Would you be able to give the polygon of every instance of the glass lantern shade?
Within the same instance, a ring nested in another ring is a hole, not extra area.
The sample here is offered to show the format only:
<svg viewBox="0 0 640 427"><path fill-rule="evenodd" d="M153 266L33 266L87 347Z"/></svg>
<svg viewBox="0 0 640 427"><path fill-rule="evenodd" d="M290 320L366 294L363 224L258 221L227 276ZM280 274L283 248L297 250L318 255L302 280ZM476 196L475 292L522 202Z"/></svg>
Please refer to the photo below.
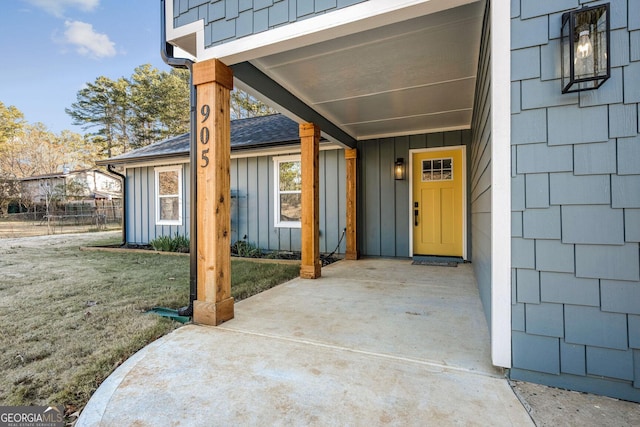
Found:
<svg viewBox="0 0 640 427"><path fill-rule="evenodd" d="M576 92L595 89L601 86L610 76L610 3L590 7L586 7L562 14L561 45L562 77L562 93Z"/></svg>
<svg viewBox="0 0 640 427"><path fill-rule="evenodd" d="M398 158L394 164L394 176L395 180L404 180L405 174L405 170L404 159L402 158Z"/></svg>

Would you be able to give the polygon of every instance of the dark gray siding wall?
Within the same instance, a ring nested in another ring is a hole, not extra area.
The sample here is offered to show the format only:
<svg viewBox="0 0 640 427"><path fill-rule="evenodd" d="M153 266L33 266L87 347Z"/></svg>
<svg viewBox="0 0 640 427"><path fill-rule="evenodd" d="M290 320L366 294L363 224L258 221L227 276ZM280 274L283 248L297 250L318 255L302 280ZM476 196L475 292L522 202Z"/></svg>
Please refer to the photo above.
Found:
<svg viewBox="0 0 640 427"><path fill-rule="evenodd" d="M357 146L359 154L358 198L358 225L359 247L362 255L392 257L409 257L409 238L409 185L410 173L408 169L410 149L417 149L467 145L471 137L470 130L445 132L359 141ZM394 163L397 158L404 158L406 173L405 180L395 180L393 174Z"/></svg>
<svg viewBox="0 0 640 427"><path fill-rule="evenodd" d="M471 211L471 239L473 250L473 266L487 322L491 325L491 281L492 277L491 262L491 166L491 99L490 94L491 82L490 63L491 59L490 44L489 1L487 4L482 34L471 132L472 136L469 153L470 161L470 174L469 187Z"/></svg>
<svg viewBox="0 0 640 427"><path fill-rule="evenodd" d="M215 0L174 0L174 28L182 26L200 20L204 20L205 47L208 47L250 35L260 33L276 27L291 23L350 6L368 0Z"/></svg>
<svg viewBox="0 0 640 427"><path fill-rule="evenodd" d="M512 5L512 145L513 159L512 256L514 295L512 318L513 378L517 378L640 401L640 145L639 113L640 93L640 1L611 0L611 52L612 76L599 90L561 95L559 34L561 13L567 9L600 3L574 0L553 1L513 0Z"/></svg>
<svg viewBox="0 0 640 427"><path fill-rule="evenodd" d="M299 251L301 247L300 228L274 228L274 165L272 156L234 159L231 162L231 180L232 202L231 211L232 241L245 240L263 249L276 250ZM186 201L183 205L184 226L155 226L155 182L154 167L127 168L127 241L131 243L145 244L161 235L173 235L177 232L182 235L189 235L189 167L187 163L183 167L183 193ZM320 252L332 252L337 246L346 224L346 184L344 150L327 150L320 152ZM344 253L345 243L344 238L337 253Z"/></svg>
<svg viewBox="0 0 640 427"><path fill-rule="evenodd" d="M301 236L300 229L292 228L274 228L274 175L273 156L232 159L231 186L236 195L235 206L232 212L232 240L246 240L266 249L299 251L301 247ZM336 248L346 224L346 184L344 150L328 150L320 152L320 252L331 252ZM344 238L338 251L344 254L345 244Z"/></svg>

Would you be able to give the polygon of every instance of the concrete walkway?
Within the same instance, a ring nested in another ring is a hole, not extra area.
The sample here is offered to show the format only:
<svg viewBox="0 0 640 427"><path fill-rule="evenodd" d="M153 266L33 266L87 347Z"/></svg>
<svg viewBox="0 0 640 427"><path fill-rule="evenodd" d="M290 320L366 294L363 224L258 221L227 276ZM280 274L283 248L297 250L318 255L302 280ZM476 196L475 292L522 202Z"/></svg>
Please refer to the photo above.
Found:
<svg viewBox="0 0 640 427"><path fill-rule="evenodd" d="M409 261L367 259L358 261L343 261L324 268L320 280L297 279L236 304L236 318L217 328L191 325L183 327L149 345L120 366L98 389L80 416L76 426L246 426L262 425L375 426L379 425L416 426L468 425L517 426L533 425L531 419L510 388L501 371L491 366L487 327L470 264L453 267L412 266Z"/></svg>

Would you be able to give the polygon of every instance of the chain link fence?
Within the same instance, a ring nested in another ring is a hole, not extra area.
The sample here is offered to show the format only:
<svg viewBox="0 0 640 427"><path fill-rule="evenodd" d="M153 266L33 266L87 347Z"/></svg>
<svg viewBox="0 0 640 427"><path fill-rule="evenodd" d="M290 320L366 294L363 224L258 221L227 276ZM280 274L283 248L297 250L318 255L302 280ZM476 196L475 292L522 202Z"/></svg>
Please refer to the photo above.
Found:
<svg viewBox="0 0 640 427"><path fill-rule="evenodd" d="M0 238L11 238L42 235L111 230L120 229L122 222L122 209L121 200L98 200L88 202L71 202L47 207L44 203L35 205L23 212L11 213L0 218Z"/></svg>

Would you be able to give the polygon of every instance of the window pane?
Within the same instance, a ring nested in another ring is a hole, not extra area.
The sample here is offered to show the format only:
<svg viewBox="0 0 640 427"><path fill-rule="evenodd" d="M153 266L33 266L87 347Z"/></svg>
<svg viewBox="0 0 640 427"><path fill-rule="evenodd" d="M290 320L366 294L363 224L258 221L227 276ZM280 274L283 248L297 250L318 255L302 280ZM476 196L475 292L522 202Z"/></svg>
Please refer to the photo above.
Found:
<svg viewBox="0 0 640 427"><path fill-rule="evenodd" d="M301 191L301 172L300 161L290 161L288 162L283 162L279 163L279 186L281 191Z"/></svg>
<svg viewBox="0 0 640 427"><path fill-rule="evenodd" d="M288 194L280 194L280 221L300 221L301 217L301 195L302 194L298 193Z"/></svg>
<svg viewBox="0 0 640 427"><path fill-rule="evenodd" d="M159 199L160 203L160 220L179 220L179 201L178 197L163 197Z"/></svg>
<svg viewBox="0 0 640 427"><path fill-rule="evenodd" d="M423 160L422 167L422 182L433 181L453 180L453 158L442 158L444 159Z"/></svg>
<svg viewBox="0 0 640 427"><path fill-rule="evenodd" d="M165 172L159 172L158 176L159 186L159 195L178 195L178 171L167 171Z"/></svg>
<svg viewBox="0 0 640 427"><path fill-rule="evenodd" d="M432 164L431 160L423 160L422 163L422 182L431 181L431 176Z"/></svg>

